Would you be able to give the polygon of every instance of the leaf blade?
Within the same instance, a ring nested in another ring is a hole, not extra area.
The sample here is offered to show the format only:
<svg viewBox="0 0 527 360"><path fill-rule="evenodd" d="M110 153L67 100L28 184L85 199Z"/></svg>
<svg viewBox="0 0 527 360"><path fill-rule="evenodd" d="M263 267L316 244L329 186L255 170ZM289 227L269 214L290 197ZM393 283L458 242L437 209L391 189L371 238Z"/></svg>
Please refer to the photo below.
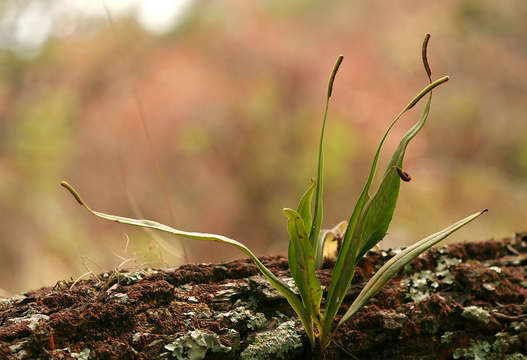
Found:
<svg viewBox="0 0 527 360"><path fill-rule="evenodd" d="M328 293L328 297L326 311L324 314L326 327L330 327L330 322L335 316L354 275L355 265L361 244L357 239L357 230L360 230L363 213L371 200L369 192L375 174L382 149L388 135L404 113L411 109L417 102L436 87L448 81L449 77L446 76L439 79L430 84L421 91L395 118L389 126L382 138L376 151L368 177L350 218L339 255L335 265Z"/></svg>
<svg viewBox="0 0 527 360"><path fill-rule="evenodd" d="M335 78L338 71L343 60L343 56L339 55L334 66L328 82L328 88L323 119L319 144L317 174L317 184L315 194L315 205L312 224L309 236L309 240L316 252L318 244L317 240L322 226L323 206L323 170L324 166L323 153L323 144L325 129L329 106L329 101L331 97Z"/></svg>
<svg viewBox="0 0 527 360"><path fill-rule="evenodd" d="M310 186L306 191L302 197L300 201L298 206L297 211L303 219L305 225L305 229L310 231L312 224L312 219L311 206L313 195L318 183L314 178Z"/></svg>
<svg viewBox="0 0 527 360"><path fill-rule="evenodd" d="M402 163L404 158L406 149L409 143L419 132L425 124L429 114L430 106L432 97L432 93L430 93L421 117L419 121L404 135L393 154L391 159L386 168L383 180L374 196L368 204L366 211L361 221L362 222L360 237L357 244L355 263L357 263L363 255L379 242L385 236L394 212L399 193L401 177L397 169L402 167Z"/></svg>
<svg viewBox="0 0 527 360"><path fill-rule="evenodd" d="M373 276L359 294L345 314L336 326L335 330L346 321L366 303L369 299L377 294L387 282L393 278L403 267L416 257L453 233L477 218L488 210L485 210L475 213L455 223L444 229L421 240L410 246L386 262Z"/></svg>
<svg viewBox="0 0 527 360"><path fill-rule="evenodd" d="M293 277L298 288L305 306L311 318L318 320L320 312L320 304L322 297L322 290L315 273L315 261L313 249L311 245L302 219L299 213L292 209L285 208L284 212L288 218L287 225L290 236L290 243L294 249L295 260L296 268L294 272Z"/></svg>
<svg viewBox="0 0 527 360"><path fill-rule="evenodd" d="M129 218L104 213L92 210L71 185L64 181L59 184L69 191L79 204L85 208L92 214L100 218L111 221L140 227L149 228L169 233L174 235L197 240L211 241L223 243L231 245L242 251L249 256L261 272L268 280L288 301L294 310L299 316L307 332L311 342L314 342L314 336L311 322L299 296L292 291L285 283L274 275L246 246L239 242L222 235L194 232L182 231L154 221Z"/></svg>

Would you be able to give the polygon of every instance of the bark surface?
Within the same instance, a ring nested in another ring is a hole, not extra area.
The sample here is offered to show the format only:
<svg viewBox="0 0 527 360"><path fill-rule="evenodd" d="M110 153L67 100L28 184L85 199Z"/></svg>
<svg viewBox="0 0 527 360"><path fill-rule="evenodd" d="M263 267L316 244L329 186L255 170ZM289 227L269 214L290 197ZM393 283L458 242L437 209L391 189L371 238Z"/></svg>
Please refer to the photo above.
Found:
<svg viewBox="0 0 527 360"><path fill-rule="evenodd" d="M175 269L144 270L133 272L110 272L90 280L58 282L55 286L43 288L8 299L0 299L0 359L263 359L309 359L311 355L308 341L299 322L284 298L275 291L249 260L243 259L220 264L185 265ZM324 359L527 359L527 308L525 303L527 292L526 266L527 262L527 234L518 234L511 238L482 242L458 243L430 250L413 261L339 331L325 354ZM342 314L377 268L398 252L394 250L371 252L362 260L342 308ZM268 256L261 259L274 273L287 281L291 281L286 257ZM332 263L316 273L323 286L329 286Z"/></svg>

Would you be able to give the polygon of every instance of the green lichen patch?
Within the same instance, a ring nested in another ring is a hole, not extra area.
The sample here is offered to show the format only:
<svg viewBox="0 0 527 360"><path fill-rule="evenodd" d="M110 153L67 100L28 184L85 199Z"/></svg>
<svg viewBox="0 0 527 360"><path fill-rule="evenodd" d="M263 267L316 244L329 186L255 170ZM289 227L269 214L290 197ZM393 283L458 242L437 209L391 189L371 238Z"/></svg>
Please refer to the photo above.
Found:
<svg viewBox="0 0 527 360"><path fill-rule="evenodd" d="M247 282L240 280L236 282L230 282L222 284L218 286L218 290L215 291L214 296L214 302L228 301L232 301L240 293L240 289L249 287L248 286Z"/></svg>
<svg viewBox="0 0 527 360"><path fill-rule="evenodd" d="M17 295L9 298L0 298L0 311L1 311L8 308L8 307L13 305L19 303L27 297L21 295Z"/></svg>
<svg viewBox="0 0 527 360"><path fill-rule="evenodd" d="M256 312L252 310L245 304L241 302L238 302L233 310L226 312L221 312L216 315L216 319L227 319L233 324L238 324L242 323L250 330L259 330L263 329L268 325L268 321L264 314L260 312Z"/></svg>
<svg viewBox="0 0 527 360"><path fill-rule="evenodd" d="M204 359L208 351L215 353L227 353L233 350L232 348L221 344L218 335L205 332L201 330L193 330L177 339L173 342L166 345L164 348L172 352L172 356L178 360L200 360Z"/></svg>
<svg viewBox="0 0 527 360"><path fill-rule="evenodd" d="M275 300L284 299L283 295L278 292L269 282L266 278L260 275L256 275L248 278L249 282L249 286L251 290L258 293L268 300ZM294 292L299 293L294 280L291 276L287 278L280 279L290 287Z"/></svg>
<svg viewBox="0 0 527 360"><path fill-rule="evenodd" d="M482 308L477 306L468 306L463 309L462 315L464 318L481 322L485 324L488 324L491 316L489 312Z"/></svg>
<svg viewBox="0 0 527 360"><path fill-rule="evenodd" d="M503 332L495 334L495 341L492 343L486 340L479 340L477 341L471 340L469 348L459 348L454 351L453 356L454 359L483 360L493 360L497 359L516 360L527 360L527 356L517 353L515 353L504 355L512 349L518 348L521 346L521 342L518 336Z"/></svg>
<svg viewBox="0 0 527 360"><path fill-rule="evenodd" d="M494 358L490 356L496 356L495 351L492 347L490 343L486 341L476 341L478 342L471 341L471 346L467 348L463 349L464 348L459 348L454 351L453 358L456 359L484 360L491 360Z"/></svg>
<svg viewBox="0 0 527 360"><path fill-rule="evenodd" d="M296 331L302 327L296 321L292 320L281 323L276 329L257 334L255 337L253 342L241 353L240 358L242 360L259 360L282 359L287 359L293 356L294 352L299 352L303 350L302 336Z"/></svg>
<svg viewBox="0 0 527 360"><path fill-rule="evenodd" d="M103 279L113 280L118 283L126 285L130 285L136 283L141 280L145 278L146 276L158 273L158 271L148 268L132 272L122 271L116 271L102 274Z"/></svg>
<svg viewBox="0 0 527 360"><path fill-rule="evenodd" d="M447 331L441 335L440 340L441 344L443 344L447 345L451 344L454 338L454 332L448 331Z"/></svg>
<svg viewBox="0 0 527 360"><path fill-rule="evenodd" d="M431 270L426 270L414 273L410 276L402 280L401 284L407 288L407 292L406 296L411 299L415 302L419 302L423 300L429 296L432 289L437 289L439 286L435 276Z"/></svg>
<svg viewBox="0 0 527 360"><path fill-rule="evenodd" d="M120 277L123 279L125 284L130 285L139 281L143 279L148 275L151 275L157 273L157 271L150 269L146 269L134 272L123 272L119 273Z"/></svg>
<svg viewBox="0 0 527 360"><path fill-rule="evenodd" d="M91 352L89 348L85 348L80 352L79 353L71 352L70 355L74 358L80 360L89 360L90 355L90 351Z"/></svg>
<svg viewBox="0 0 527 360"><path fill-rule="evenodd" d="M401 330L407 322L408 321L408 317L404 314L395 312L386 312L382 311L378 313L382 316L383 329L396 330Z"/></svg>
<svg viewBox="0 0 527 360"><path fill-rule="evenodd" d="M437 264L434 270L425 270L413 273L401 281L401 284L407 288L407 297L411 299L415 302L420 302L429 296L431 292L434 292L438 290L440 286L439 281L444 284L447 285L453 284L452 274L449 269L453 266L457 265L462 261L459 259L454 257L450 257L446 255L441 255L437 260ZM405 268L405 272L409 273L413 270L410 267Z"/></svg>
<svg viewBox="0 0 527 360"><path fill-rule="evenodd" d="M520 353L513 353L515 354L510 354L506 355L505 360L527 360L527 356Z"/></svg>
<svg viewBox="0 0 527 360"><path fill-rule="evenodd" d="M35 330L38 325L40 321L47 321L49 320L49 316L42 314L32 314L30 311L29 314L24 317L14 318L7 320L6 325L8 325L17 324L22 322L26 322L28 327L32 330Z"/></svg>
<svg viewBox="0 0 527 360"><path fill-rule="evenodd" d="M437 265L435 271L437 278L441 280L445 284L449 285L453 284L452 275L449 270L453 266L455 266L462 262L459 258L450 257L445 255L441 255L437 261Z"/></svg>

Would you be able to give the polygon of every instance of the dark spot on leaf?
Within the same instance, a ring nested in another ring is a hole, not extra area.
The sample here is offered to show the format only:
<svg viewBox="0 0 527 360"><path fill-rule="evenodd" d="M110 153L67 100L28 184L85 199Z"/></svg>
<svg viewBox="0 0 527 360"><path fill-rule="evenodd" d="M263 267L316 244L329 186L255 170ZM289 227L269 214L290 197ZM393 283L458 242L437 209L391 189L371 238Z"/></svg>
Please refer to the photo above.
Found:
<svg viewBox="0 0 527 360"><path fill-rule="evenodd" d="M409 182L411 180L411 176L406 172L401 169L400 167L396 167L397 172L402 181Z"/></svg>

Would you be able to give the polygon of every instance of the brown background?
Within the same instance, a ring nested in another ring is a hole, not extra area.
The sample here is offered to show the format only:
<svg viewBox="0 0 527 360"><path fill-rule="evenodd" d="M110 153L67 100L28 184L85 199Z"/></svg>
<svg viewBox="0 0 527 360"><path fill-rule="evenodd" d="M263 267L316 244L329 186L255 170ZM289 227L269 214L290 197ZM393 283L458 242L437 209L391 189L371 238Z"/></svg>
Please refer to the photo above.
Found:
<svg viewBox="0 0 527 360"><path fill-rule="evenodd" d="M242 241L258 254L286 253L288 239L281 207L294 207L315 172L315 157L328 75L338 54L346 56L335 85L327 128L326 155L325 227L349 217L379 140L390 121L427 82L419 57L423 34L432 33L429 56L434 78L450 74L451 81L436 91L428 124L410 146L404 166L414 179L402 186L400 200L384 247L408 244L486 206L491 212L453 237L450 241L477 240L504 236L526 228L527 168L526 118L527 72L527 4L519 1L464 0L435 2L401 1L194 1L167 33L154 35L141 27L133 12L114 14L113 29L105 15L72 17L77 27L67 36L51 35L41 46L21 47L10 31L3 31L0 57L0 287L6 295L88 273L111 269L130 259L124 266L175 266L183 262L178 240L163 236L173 247L173 254L161 249L149 233L96 219L81 209L58 185L64 178L76 186L93 208L130 217L137 213L185 230L221 233ZM218 244L184 241L192 262L222 261L242 256L237 250ZM26 10L26 2L8 1L0 9L2 30L14 26ZM400 137L418 117L422 104L400 122L388 140L384 162ZM149 141L140 117L136 98L142 108L150 137ZM54 27L64 26L64 18L49 19Z"/></svg>

